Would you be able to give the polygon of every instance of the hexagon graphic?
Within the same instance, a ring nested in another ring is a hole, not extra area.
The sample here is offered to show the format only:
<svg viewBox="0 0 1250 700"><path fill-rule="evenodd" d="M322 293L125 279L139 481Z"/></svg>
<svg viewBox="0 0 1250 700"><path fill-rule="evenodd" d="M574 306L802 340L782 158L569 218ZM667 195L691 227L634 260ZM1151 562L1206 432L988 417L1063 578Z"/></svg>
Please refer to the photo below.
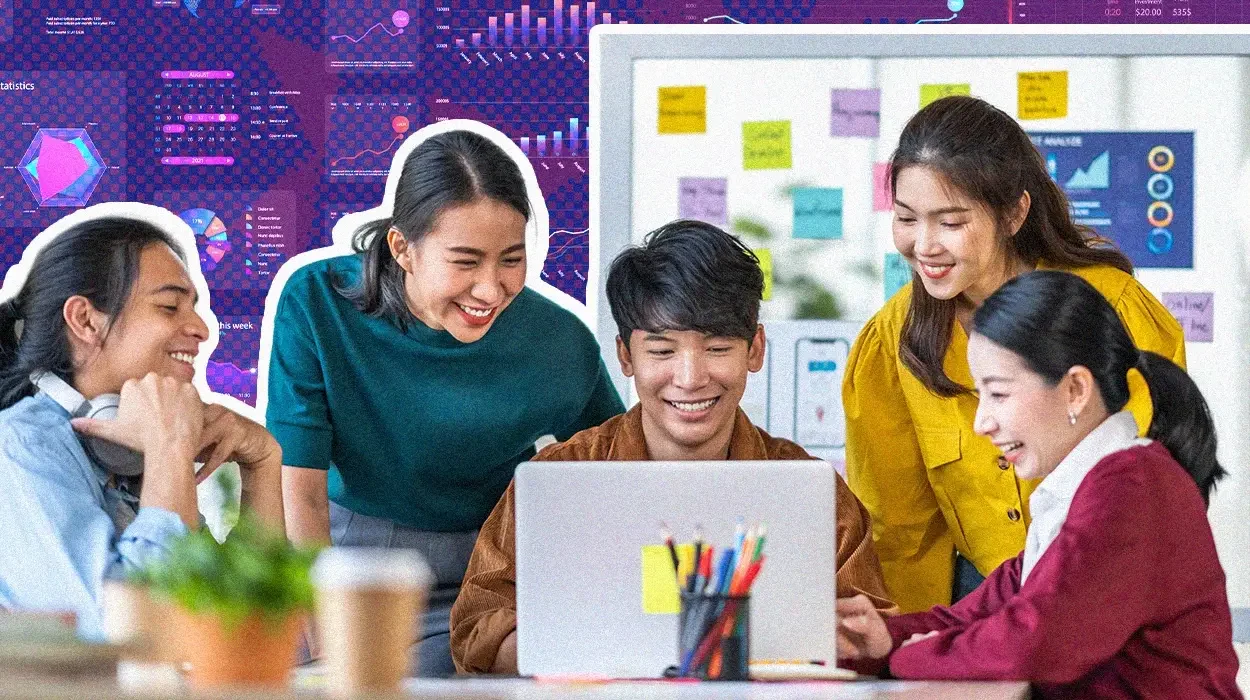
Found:
<svg viewBox="0 0 1250 700"><path fill-rule="evenodd" d="M86 130L81 128L44 128L39 130L19 163L20 172L28 187L40 206L85 206L107 168Z"/></svg>

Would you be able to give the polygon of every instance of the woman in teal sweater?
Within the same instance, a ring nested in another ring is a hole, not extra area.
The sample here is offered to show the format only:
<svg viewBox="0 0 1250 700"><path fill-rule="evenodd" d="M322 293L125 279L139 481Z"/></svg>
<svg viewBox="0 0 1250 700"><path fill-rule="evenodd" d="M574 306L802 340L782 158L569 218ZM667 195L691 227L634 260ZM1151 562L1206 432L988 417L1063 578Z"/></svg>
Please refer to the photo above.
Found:
<svg viewBox="0 0 1250 700"><path fill-rule="evenodd" d="M560 440L624 411L591 331L573 315L526 286L525 228L531 214L524 181L516 163L488 138L470 131L448 131L429 138L415 148L402 165L391 218L365 225L354 236L355 254L319 260L293 271L283 288L273 319L266 408L267 426L284 449L283 487L288 533L294 541L418 549L437 575L410 670L427 676L454 674L448 643L448 618L481 525L511 480L515 466L533 456L535 440L550 433Z"/></svg>

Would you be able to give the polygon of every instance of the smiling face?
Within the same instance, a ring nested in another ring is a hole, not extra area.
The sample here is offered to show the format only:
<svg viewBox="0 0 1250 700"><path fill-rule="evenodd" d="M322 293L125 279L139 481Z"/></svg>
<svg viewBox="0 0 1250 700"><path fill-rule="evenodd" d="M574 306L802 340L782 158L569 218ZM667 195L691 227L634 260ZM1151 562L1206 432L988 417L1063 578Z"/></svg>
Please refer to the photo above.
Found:
<svg viewBox="0 0 1250 700"><path fill-rule="evenodd" d="M633 329L628 346L618 338L617 347L623 373L634 380L641 405L643 429L649 455L654 459L726 459L738 406L745 390L748 372L758 372L763 366L765 340L763 327L759 326L751 342L738 338L710 336L698 331L673 331L651 332Z"/></svg>
<svg viewBox="0 0 1250 700"><path fill-rule="evenodd" d="M198 296L183 264L169 247L163 244L150 244L140 254L138 273L127 301L117 318L110 324L101 312L93 312L109 329L90 349L87 361L75 375L75 385L89 398L100 393L119 393L126 380L141 378L151 372L191 382L195 372L193 364L201 343L208 339L208 327L194 308Z"/></svg>
<svg viewBox="0 0 1250 700"><path fill-rule="evenodd" d="M409 243L393 228L388 237L393 255L405 272L405 289L410 310L422 323L435 330L445 330L462 343L475 342L484 336L498 316L524 287L526 274L525 217L514 208L499 201L483 197L471 203L448 208L439 214L432 229L416 243Z"/></svg>
<svg viewBox="0 0 1250 700"><path fill-rule="evenodd" d="M1049 474L1102 417L1089 412L1074 426L1069 421L1069 411L1076 407L1078 415L1085 404L1080 398L1089 391L1073 385L1079 381L1070 374L1053 386L1048 385L1041 375L1031 370L1020 356L997 345L978 333L972 333L968 343L968 363L980 398L974 423L974 432L988 437L1014 465L1018 476L1029 479L1042 478Z"/></svg>
<svg viewBox="0 0 1250 700"><path fill-rule="evenodd" d="M902 169L896 180L892 231L895 246L919 275L926 291L935 298L945 300L963 296L976 306L1019 270L1020 264L1011 251L1008 237L1000 235L991 211L981 203L972 200L952 186L936 171L924 166L913 166ZM1023 196L1023 211L1027 212L1028 196ZM1015 222L1012 231L1019 227Z"/></svg>

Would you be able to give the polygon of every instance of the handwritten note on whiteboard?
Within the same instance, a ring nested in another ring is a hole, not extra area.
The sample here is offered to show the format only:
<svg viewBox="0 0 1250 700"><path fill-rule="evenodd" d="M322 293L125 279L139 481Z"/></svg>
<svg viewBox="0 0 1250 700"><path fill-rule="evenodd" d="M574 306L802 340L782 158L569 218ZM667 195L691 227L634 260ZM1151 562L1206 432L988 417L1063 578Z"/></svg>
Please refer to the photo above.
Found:
<svg viewBox="0 0 1250 700"><path fill-rule="evenodd" d="M922 84L920 87L920 108L922 109L934 101L945 97L957 95L962 95L966 96L971 94L970 88L970 84L964 83L959 84Z"/></svg>
<svg viewBox="0 0 1250 700"><path fill-rule="evenodd" d="M728 225L727 200L727 178L682 177L678 179L679 195L679 216L683 218L694 219L722 226Z"/></svg>
<svg viewBox="0 0 1250 700"><path fill-rule="evenodd" d="M1177 293L1163 293L1162 298L1163 303L1181 324L1184 330L1185 340L1193 342L1213 342L1213 292L1179 292Z"/></svg>
<svg viewBox="0 0 1250 700"><path fill-rule="evenodd" d="M794 218L793 223L793 237L798 238L821 239L841 239L843 235L843 190L839 188L796 188L793 192Z"/></svg>
<svg viewBox="0 0 1250 700"><path fill-rule="evenodd" d="M681 86L679 87L659 87L658 92L658 133L666 134L705 133L707 116L706 103L706 86Z"/></svg>
<svg viewBox="0 0 1250 700"><path fill-rule="evenodd" d="M1051 72L1018 72L1018 117L1023 120L1064 118L1068 113L1068 71L1053 71Z"/></svg>
<svg viewBox="0 0 1250 700"><path fill-rule="evenodd" d="M880 122L880 89L833 89L831 103L831 137L878 137Z"/></svg>
<svg viewBox="0 0 1250 700"><path fill-rule="evenodd" d="M792 167L791 135L791 121L768 121L744 122L742 131L743 139L743 170L772 169L788 169Z"/></svg>

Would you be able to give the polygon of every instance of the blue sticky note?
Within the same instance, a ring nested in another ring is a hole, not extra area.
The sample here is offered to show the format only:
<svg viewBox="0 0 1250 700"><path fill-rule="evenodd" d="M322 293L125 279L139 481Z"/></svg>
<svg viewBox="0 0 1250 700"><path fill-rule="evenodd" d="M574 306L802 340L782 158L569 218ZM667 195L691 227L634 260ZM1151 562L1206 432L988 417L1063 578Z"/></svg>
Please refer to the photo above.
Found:
<svg viewBox="0 0 1250 700"><path fill-rule="evenodd" d="M884 260L884 291L886 300L890 299L900 289L912 280L912 269L900 253L886 253Z"/></svg>
<svg viewBox="0 0 1250 700"><path fill-rule="evenodd" d="M843 235L843 190L839 188L798 188L793 191L794 215L793 236L797 238L818 239L841 239Z"/></svg>

